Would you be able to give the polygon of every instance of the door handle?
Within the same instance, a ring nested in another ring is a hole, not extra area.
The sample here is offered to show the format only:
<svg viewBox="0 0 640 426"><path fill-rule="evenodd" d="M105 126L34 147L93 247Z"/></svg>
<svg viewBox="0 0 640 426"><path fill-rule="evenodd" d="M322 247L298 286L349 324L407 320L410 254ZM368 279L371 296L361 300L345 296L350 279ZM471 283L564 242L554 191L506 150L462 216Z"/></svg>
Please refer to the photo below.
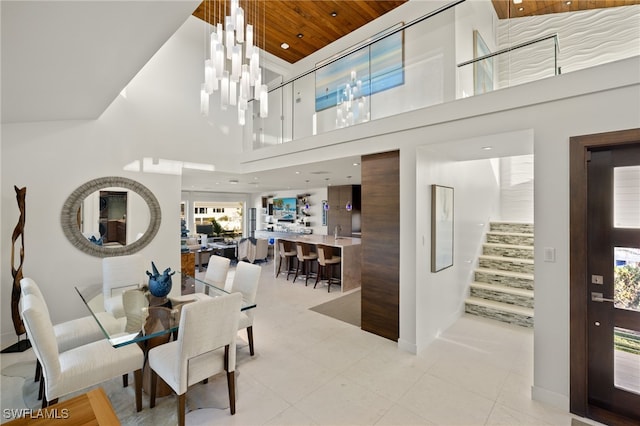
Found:
<svg viewBox="0 0 640 426"><path fill-rule="evenodd" d="M596 292L592 292L591 295L591 300L595 302L615 302L614 299L605 298L603 297L603 293Z"/></svg>

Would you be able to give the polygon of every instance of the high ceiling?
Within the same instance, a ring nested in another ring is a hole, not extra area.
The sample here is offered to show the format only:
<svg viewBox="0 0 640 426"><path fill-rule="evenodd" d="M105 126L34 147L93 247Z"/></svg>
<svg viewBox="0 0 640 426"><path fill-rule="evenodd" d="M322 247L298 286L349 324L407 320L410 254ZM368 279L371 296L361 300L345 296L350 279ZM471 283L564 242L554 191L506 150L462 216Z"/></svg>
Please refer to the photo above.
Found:
<svg viewBox="0 0 640 426"><path fill-rule="evenodd" d="M403 4L409 0L243 0L239 1L245 12L246 22L252 24L259 37L257 45L272 54L290 63L294 63L371 21ZM500 19L510 18L639 4L640 0L523 0L519 3L509 0L491 0ZM229 6L229 0L205 0L196 10L193 15L214 25L219 22L224 22L225 13ZM281 43L288 43L289 49L282 49Z"/></svg>
<svg viewBox="0 0 640 426"><path fill-rule="evenodd" d="M408 1L408 0L269 0L254 1L241 0L240 5L245 10L245 22L250 23L254 26L254 33L258 34L256 44L268 52L290 63L294 63ZM224 23L225 11L229 9L229 1L221 0L205 0L196 10L193 15L214 25L220 22ZM287 43L290 47L284 50L281 46L282 43Z"/></svg>

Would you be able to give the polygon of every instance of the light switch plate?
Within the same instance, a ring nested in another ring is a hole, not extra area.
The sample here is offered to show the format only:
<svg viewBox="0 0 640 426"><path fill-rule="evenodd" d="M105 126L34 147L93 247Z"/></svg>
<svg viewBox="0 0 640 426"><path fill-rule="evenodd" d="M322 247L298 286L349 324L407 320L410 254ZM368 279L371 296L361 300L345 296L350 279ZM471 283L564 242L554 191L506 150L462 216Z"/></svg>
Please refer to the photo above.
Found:
<svg viewBox="0 0 640 426"><path fill-rule="evenodd" d="M544 261L547 262L555 262L556 260L555 252L555 248L551 247L545 247L544 250Z"/></svg>

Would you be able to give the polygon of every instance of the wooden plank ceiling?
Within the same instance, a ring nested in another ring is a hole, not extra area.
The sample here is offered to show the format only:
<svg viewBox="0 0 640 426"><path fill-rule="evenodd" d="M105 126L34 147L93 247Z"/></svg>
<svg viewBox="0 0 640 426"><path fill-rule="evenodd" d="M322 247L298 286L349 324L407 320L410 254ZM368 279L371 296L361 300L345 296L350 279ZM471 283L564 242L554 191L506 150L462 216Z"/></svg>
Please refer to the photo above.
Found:
<svg viewBox="0 0 640 426"><path fill-rule="evenodd" d="M240 0L240 6L245 10L245 22L253 24L257 38L255 44L272 54L290 63L294 63L406 2L407 0L268 0L255 1ZM225 10L229 10L229 2L224 0L205 0L192 15L213 24L224 22ZM290 47L284 50L281 46L282 43L287 43Z"/></svg>
<svg viewBox="0 0 640 426"><path fill-rule="evenodd" d="M640 4L640 0L537 0L524 0L517 4L512 0L492 0L495 9L499 19L504 19L555 13L572 12L583 10L595 9L611 7L616 7Z"/></svg>
<svg viewBox="0 0 640 426"><path fill-rule="evenodd" d="M245 22L254 24L255 43L261 48L290 63L294 63L399 6L409 0L240 0L240 4L245 11ZM516 5L513 0L491 0L498 16L501 19L592 9L640 4L640 0L523 0ZM224 17L229 7L229 0L204 0L192 15L214 25L224 21ZM281 43L288 43L289 49L282 49Z"/></svg>

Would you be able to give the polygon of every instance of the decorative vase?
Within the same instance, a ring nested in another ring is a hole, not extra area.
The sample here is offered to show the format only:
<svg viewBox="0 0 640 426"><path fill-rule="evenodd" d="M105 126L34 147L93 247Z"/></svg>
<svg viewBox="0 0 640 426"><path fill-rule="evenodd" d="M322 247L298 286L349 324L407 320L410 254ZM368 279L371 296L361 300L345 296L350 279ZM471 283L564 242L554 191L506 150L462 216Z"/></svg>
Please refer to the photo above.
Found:
<svg viewBox="0 0 640 426"><path fill-rule="evenodd" d="M166 297L171 290L172 286L172 281L171 276L176 273L173 271L172 273L171 268L165 269L162 275L158 272L158 270L153 262L151 262L153 274L148 271L145 272L149 277L149 290L152 295L156 297Z"/></svg>

